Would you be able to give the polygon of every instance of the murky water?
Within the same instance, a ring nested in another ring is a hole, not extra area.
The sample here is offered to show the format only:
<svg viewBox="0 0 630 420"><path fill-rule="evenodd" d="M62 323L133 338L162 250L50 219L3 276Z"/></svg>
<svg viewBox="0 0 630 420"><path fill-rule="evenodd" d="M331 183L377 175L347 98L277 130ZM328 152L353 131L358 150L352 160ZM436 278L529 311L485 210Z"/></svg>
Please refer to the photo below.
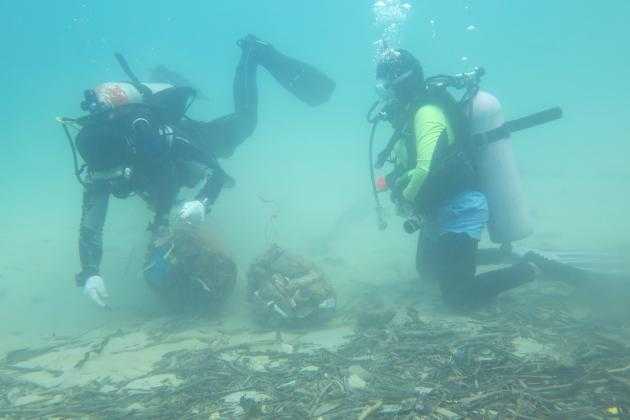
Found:
<svg viewBox="0 0 630 420"><path fill-rule="evenodd" d="M508 120L559 105L565 110L562 120L513 135L513 144L535 233L516 245L545 250L576 266L627 274L630 263L630 201L626 190L630 178L627 107L630 84L624 72L630 58L624 51L630 5L620 0L597 6L587 2L472 0L443 2L431 0L222 2L110 1L69 0L62 2L1 2L3 53L1 119L5 125L0 173L1 232L0 243L0 354L11 355L0 368L0 390L13 393L0 402L0 417L51 415L62 405L61 394L74 387L96 392L104 400L66 414L116 415L114 394L121 391L132 413L159 415L153 398L192 384L184 361L197 368L209 363L225 374L231 370L242 382L222 381L220 377L196 377L202 384L227 388L212 395L206 411L195 405L190 417L222 412L233 392L257 391L265 395L270 413L307 416L326 415L321 405L346 396L358 404L328 408L340 418L357 417L370 401L394 406L414 396L385 393L387 380L358 375L368 388L363 394L344 381L357 364L377 375L403 368L420 376L420 365L427 370L427 378L409 377L389 388L445 387L446 379L482 385L465 390L455 387L437 397L470 398L495 387L489 378L474 377L470 369L487 365L515 376L508 359L552 356L554 367L536 375L552 377L548 384L520 379L531 388L583 384L599 398L590 401L591 412L603 417L608 408L629 409L617 396L627 386L628 310L626 285L599 276L580 286L557 276L515 292L482 314L452 315L441 306L436 286L418 280L415 268L416 236L406 234L392 204L382 195L389 229L377 230L367 162L369 128L364 116L375 99L375 62L387 47L403 47L417 55L427 74L468 72L478 65L486 69L482 87L499 97ZM237 183L219 197L204 225L235 261L240 274L236 291L220 313L209 320L173 315L141 279L151 213L138 197L111 201L104 236L104 257L101 270L109 288L112 312L95 307L73 283L80 266L77 246L81 209L81 187L74 178L71 153L56 116L79 117L83 91L103 82L126 79L112 54L122 52L142 80L159 64L179 71L205 94L188 112L194 118L208 121L233 111L232 80L240 52L235 42L250 32L286 53L316 66L335 80L337 88L330 102L315 108L299 102L263 70L259 70L259 122L256 131L222 165ZM273 241L306 257L324 272L337 292L338 314L328 326L277 333L255 323L245 301L247 268ZM448 357L468 335L496 334L496 346L481 350L477 342L468 349L494 361L470 361L450 372ZM396 313L403 308L414 309L407 326L375 325L376 332L355 331L365 313ZM417 343L403 333L425 329L436 353L414 366L404 352ZM500 411L491 397L483 404L437 406L461 414L481 407L509 417L518 412ZM581 327L594 345L594 360L611 360L609 367L576 357L588 343L573 333ZM523 403L524 412L551 416L563 408L563 396L542 395L561 402L542 408ZM315 384L304 395L270 390L290 382L293 374L298 382L284 389ZM615 381L585 371L594 366L612 372ZM380 150L391 131L383 126L375 139ZM297 403L284 413L279 405L282 398ZM245 350L228 348L250 340L256 345ZM498 364L499 350L514 354ZM571 373L552 370L569 364ZM313 398L317 401L305 409L301 403ZM383 342L394 343L389 357ZM205 349L217 358L201 359ZM371 345L374 359L364 352ZM600 327L607 338L595 334Z"/></svg>

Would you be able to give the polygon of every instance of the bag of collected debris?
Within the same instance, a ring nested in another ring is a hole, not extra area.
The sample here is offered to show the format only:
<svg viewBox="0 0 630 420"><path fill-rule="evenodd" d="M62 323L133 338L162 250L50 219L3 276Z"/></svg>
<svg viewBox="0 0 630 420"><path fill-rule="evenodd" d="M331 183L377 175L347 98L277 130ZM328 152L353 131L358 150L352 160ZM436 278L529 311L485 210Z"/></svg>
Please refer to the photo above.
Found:
<svg viewBox="0 0 630 420"><path fill-rule="evenodd" d="M225 302L234 289L237 277L237 271L236 264L232 260L211 237L209 233L185 224L181 224L154 240L147 256L148 263L144 271L144 276L149 285L177 309L183 309L204 312L212 311Z"/></svg>
<svg viewBox="0 0 630 420"><path fill-rule="evenodd" d="M336 309L336 296L332 287L323 274L310 262L299 256L291 254L276 245L272 245L270 249L257 259L250 267L248 275L248 296L254 310L256 319L264 323L302 324L315 322L329 319Z"/></svg>

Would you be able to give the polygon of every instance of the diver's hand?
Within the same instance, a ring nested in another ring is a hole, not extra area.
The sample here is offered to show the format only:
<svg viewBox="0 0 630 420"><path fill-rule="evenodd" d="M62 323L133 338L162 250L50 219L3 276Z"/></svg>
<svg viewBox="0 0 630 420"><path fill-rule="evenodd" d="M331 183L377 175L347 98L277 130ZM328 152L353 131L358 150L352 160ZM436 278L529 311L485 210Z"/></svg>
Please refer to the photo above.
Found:
<svg viewBox="0 0 630 420"><path fill-rule="evenodd" d="M89 297L94 303L103 308L110 308L106 301L109 297L108 293L106 289L104 281L102 277L98 275L95 275L88 278L84 286L83 290L85 295Z"/></svg>
<svg viewBox="0 0 630 420"><path fill-rule="evenodd" d="M400 217L407 218L412 216L415 214L415 210L414 205L405 199L401 194L397 194L393 192L391 198L391 199L395 206L396 214Z"/></svg>
<svg viewBox="0 0 630 420"><path fill-rule="evenodd" d="M195 200L184 203L182 207L179 212L179 216L181 220L189 224L198 224L202 223L205 219L206 210L205 206L200 200Z"/></svg>
<svg viewBox="0 0 630 420"><path fill-rule="evenodd" d="M415 214L415 209L413 205L405 201L402 201L397 203L396 208L396 212L399 217L408 218L412 218Z"/></svg>

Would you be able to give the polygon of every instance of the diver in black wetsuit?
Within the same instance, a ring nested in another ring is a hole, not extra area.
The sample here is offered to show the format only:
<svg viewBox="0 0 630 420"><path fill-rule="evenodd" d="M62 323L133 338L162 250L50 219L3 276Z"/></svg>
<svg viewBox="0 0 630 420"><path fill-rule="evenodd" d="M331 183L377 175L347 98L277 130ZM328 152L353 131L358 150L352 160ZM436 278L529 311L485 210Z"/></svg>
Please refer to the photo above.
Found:
<svg viewBox="0 0 630 420"><path fill-rule="evenodd" d="M192 120L185 116L190 88L178 86L153 93L147 84L140 84L124 63L136 93L142 94L141 103L132 103L127 92L115 83L98 92L88 90L82 108L92 113L80 122L81 128L76 138L76 148L85 162L86 174L81 181L84 186L79 248L82 271L76 275L76 285L83 288L87 295L100 306L106 307L107 292L99 269L102 257L102 234L110 196L125 198L133 193L142 197L154 211L155 217L150 229L154 236L148 262L151 269L145 270L145 277L151 285L159 288L161 272L159 268L165 262L159 239L167 234L170 213L175 204L178 192L183 186L192 187L205 178L205 183L194 200L184 204L179 213L180 219L193 224L201 221L224 187L234 182L219 166L217 159L231 156L237 146L252 134L257 124L257 108L258 100L256 76L258 64L269 71L280 84L301 100L314 107L328 100L336 85L332 80L311 66L282 54L269 44L250 35L237 42L243 52L236 70L233 88L235 109L234 113L206 122Z"/></svg>

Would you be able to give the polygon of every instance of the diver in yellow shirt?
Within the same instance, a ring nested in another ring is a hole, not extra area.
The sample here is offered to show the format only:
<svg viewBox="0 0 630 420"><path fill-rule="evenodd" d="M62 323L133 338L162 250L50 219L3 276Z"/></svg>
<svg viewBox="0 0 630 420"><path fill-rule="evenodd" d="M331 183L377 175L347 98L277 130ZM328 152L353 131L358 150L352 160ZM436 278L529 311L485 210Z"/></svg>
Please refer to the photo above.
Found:
<svg viewBox="0 0 630 420"><path fill-rule="evenodd" d="M385 180L399 211L403 216L422 219L422 229L419 239L416 264L421 276L437 280L446 303L459 308L466 308L489 302L500 293L534 280L536 267L528 262L522 262L510 267L476 275L478 241L489 217L488 202L480 189L474 164L470 158L469 123L458 103L446 90L427 86L421 64L412 54L405 50L390 50L377 65L377 89L386 106L382 114L386 115L395 132L387 147L379 156L380 166L387 160L394 166Z"/></svg>

